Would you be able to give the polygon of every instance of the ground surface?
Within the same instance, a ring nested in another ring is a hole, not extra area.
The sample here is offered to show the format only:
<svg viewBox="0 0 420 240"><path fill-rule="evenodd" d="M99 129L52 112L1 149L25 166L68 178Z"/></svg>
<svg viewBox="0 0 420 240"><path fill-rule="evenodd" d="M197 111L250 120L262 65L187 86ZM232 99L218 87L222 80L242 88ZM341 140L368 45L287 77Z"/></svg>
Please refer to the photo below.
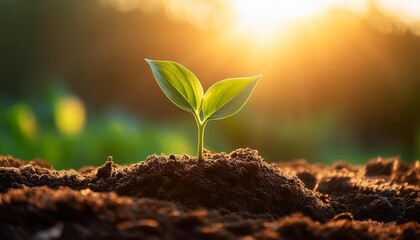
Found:
<svg viewBox="0 0 420 240"><path fill-rule="evenodd" d="M341 162L332 166L312 165L302 161L268 164L255 151L248 149L239 149L229 154L206 154L202 162L188 156L151 156L144 162L127 166L117 166L110 157L100 168L88 167L79 170L57 171L43 161L21 161L8 156L0 157L0 239L245 239L420 239L420 164L409 165L397 159L373 159L366 166L356 167Z"/></svg>

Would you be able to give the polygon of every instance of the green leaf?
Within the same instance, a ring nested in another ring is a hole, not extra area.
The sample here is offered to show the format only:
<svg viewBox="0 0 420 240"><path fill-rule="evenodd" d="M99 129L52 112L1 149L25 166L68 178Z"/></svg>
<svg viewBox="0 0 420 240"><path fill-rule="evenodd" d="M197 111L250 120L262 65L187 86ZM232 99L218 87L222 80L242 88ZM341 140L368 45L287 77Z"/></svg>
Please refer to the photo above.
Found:
<svg viewBox="0 0 420 240"><path fill-rule="evenodd" d="M185 67L173 61L158 61L146 59L151 68L154 76L160 87L169 99L177 106L189 112L198 112L202 105L204 92L201 84L195 75Z"/></svg>
<svg viewBox="0 0 420 240"><path fill-rule="evenodd" d="M257 76L226 79L218 82L209 89L204 96L203 102L203 106L202 111L203 111L204 119L214 120L221 119L228 117L236 113L245 105L262 75Z"/></svg>

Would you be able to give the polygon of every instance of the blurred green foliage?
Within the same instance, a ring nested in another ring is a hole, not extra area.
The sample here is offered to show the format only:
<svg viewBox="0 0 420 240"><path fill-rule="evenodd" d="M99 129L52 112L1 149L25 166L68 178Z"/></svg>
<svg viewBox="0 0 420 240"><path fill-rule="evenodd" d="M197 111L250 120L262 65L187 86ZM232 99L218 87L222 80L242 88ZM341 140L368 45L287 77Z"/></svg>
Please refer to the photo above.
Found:
<svg viewBox="0 0 420 240"><path fill-rule="evenodd" d="M71 98L77 99L73 94L60 88L53 87L50 91L47 98L10 101L0 98L0 103L2 107L0 118L0 153L4 155L9 154L22 159L29 159L40 158L50 162L56 169L77 168L87 165L101 165L110 154L118 164L139 162L146 159L148 155L155 153L174 154L194 154L196 149L195 129L191 118L186 118L179 121L170 122L164 119L160 121L146 121L130 115L120 109L109 109L100 113L87 109L87 115L86 120L79 132L69 135L62 131L56 121L57 103L61 100ZM344 160L357 164L363 163L368 159L379 155L388 156L398 155L402 150L397 148L367 150L357 143L357 139L348 132L342 131L347 126L340 126L341 122L330 112L323 113L312 119L299 120L286 118L280 121L271 120L257 115L251 110L245 110L234 117L221 122L211 122L208 127L205 147L212 151L223 151L228 152L241 147L249 147L259 150L261 155L268 161L285 161L301 158L307 158L312 162L331 163L336 160ZM420 130L417 134L417 152L420 152ZM282 153L283 158L277 158L278 152Z"/></svg>
<svg viewBox="0 0 420 240"><path fill-rule="evenodd" d="M101 114L90 114L80 132L70 135L60 130L60 125L57 125L55 112L64 110L55 107L57 101L74 96L68 94L48 99L43 99L27 101L22 101L6 105L1 101L1 106L8 106L2 109L0 120L0 153L4 155L11 155L23 159L42 158L57 168L79 168L86 165L101 165L109 155L114 156L114 160L119 163L126 163L142 161L149 155L153 153L186 153L190 154L194 151L191 142L196 142L186 137L181 128L177 128L173 126L165 126L165 124L154 124L143 122L118 110L110 110ZM70 114L73 109L69 108Z"/></svg>

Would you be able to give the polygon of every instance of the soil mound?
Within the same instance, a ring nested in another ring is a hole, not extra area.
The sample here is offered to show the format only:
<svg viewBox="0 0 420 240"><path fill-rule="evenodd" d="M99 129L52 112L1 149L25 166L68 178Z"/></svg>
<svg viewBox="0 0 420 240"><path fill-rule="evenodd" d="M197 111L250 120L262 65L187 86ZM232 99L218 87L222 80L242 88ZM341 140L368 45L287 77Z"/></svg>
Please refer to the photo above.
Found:
<svg viewBox="0 0 420 240"><path fill-rule="evenodd" d="M240 149L228 154L215 154L205 153L203 162L188 156L150 156L146 162L134 165L130 168L125 169L121 172L116 171L111 174L106 174L108 178L106 184L112 184L106 191L114 191L120 195L129 196L154 198L164 200L175 201L191 208L202 207L214 209L223 208L229 211L239 212L244 211L256 214L269 214L279 217L293 213L300 212L317 220L324 221L333 217L333 212L329 204L323 202L311 191L304 187L303 183L296 177L291 177L281 172L281 170L265 162L255 151L248 149ZM101 191L105 190L104 184L97 183L92 189ZM95 189L96 185L100 189Z"/></svg>

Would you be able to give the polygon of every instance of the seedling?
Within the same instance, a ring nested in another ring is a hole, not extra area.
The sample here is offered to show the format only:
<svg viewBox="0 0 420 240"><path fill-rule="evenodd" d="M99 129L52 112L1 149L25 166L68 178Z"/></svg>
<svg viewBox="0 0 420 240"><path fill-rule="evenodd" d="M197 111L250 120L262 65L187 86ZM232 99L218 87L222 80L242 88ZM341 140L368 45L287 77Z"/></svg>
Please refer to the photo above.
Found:
<svg viewBox="0 0 420 240"><path fill-rule="evenodd" d="M209 88L205 94L201 84L197 77L189 70L180 64L172 61L165 61L145 59L151 67L154 76L159 86L170 100L176 105L182 109L193 114L197 123L198 131L198 152L197 156L198 160L202 160L203 154L204 131L207 123L211 120L216 120L226 118L235 114L245 105L262 75L247 77L230 78L219 81Z"/></svg>

